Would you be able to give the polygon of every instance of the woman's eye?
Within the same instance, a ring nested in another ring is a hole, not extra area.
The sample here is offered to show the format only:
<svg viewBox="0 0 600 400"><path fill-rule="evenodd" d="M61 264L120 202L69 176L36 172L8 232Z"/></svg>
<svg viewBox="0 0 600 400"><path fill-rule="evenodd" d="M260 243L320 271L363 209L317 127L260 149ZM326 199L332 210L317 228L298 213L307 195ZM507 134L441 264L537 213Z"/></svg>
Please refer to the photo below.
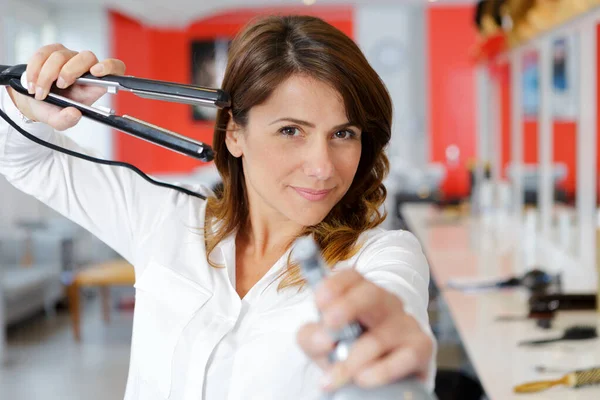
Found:
<svg viewBox="0 0 600 400"><path fill-rule="evenodd" d="M339 131L334 134L335 138L342 139L350 139L356 136L356 135L353 131L349 130L342 130L344 131Z"/></svg>
<svg viewBox="0 0 600 400"><path fill-rule="evenodd" d="M280 129L280 132L285 136L298 136L296 135L300 133L300 131L298 128L294 127L284 127Z"/></svg>

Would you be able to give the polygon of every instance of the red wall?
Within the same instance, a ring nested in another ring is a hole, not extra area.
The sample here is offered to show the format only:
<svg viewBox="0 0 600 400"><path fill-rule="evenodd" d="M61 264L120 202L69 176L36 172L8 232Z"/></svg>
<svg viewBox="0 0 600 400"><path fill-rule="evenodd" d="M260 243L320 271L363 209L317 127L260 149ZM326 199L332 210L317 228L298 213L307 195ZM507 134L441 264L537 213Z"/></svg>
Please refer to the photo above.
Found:
<svg viewBox="0 0 600 400"><path fill-rule="evenodd" d="M460 146L462 163L475 156L475 83L474 68L469 56L469 48L476 42L476 32L472 23L473 7L468 6L429 7L427 14L429 71L430 159L435 162L445 162L445 148L452 143Z"/></svg>
<svg viewBox="0 0 600 400"><path fill-rule="evenodd" d="M577 171L576 154L577 132L577 123L573 121L555 121L553 124L553 135L554 139L553 152L553 161L563 163L568 167L568 173L566 179L559 184L568 194L573 195L576 190L576 177ZM509 65L505 65L500 68L500 74L499 74L501 93L501 110L502 154L503 176L506 177L505 171L507 165L511 159L511 92L512 90L510 76L511 73ZM524 162L530 164L534 164L538 162L538 121L529 119L524 121L523 138L523 148Z"/></svg>
<svg viewBox="0 0 600 400"><path fill-rule="evenodd" d="M558 185L570 195L574 194L576 190L576 181L577 167L576 158L577 126L576 122L570 121L555 121L553 124L553 161L559 163L564 163L567 167L567 177ZM502 99L501 103L503 156L503 170L510 160L511 110L510 92L512 89L510 85L510 80L505 81L503 75L503 79L501 95ZM534 164L538 162L538 122L527 118L524 122L523 135L523 152L524 162L528 164ZM510 76L510 71L506 70L506 76Z"/></svg>
<svg viewBox="0 0 600 400"><path fill-rule="evenodd" d="M553 125L554 142L553 151L553 160L556 162L565 163L568 169L568 174L566 178L559 186L563 188L569 195L574 195L576 191L577 163L576 161L577 147L577 135L578 127L577 123L569 121L556 121Z"/></svg>
<svg viewBox="0 0 600 400"><path fill-rule="evenodd" d="M553 161L565 163L568 169L568 173L567 177L560 185L568 194L573 195L576 193L577 161L577 141L578 127L576 121L555 121L553 124L553 134L554 138L553 149ZM530 120L524 122L524 161L527 163L538 163L538 125L537 121ZM510 126L510 112L505 112L506 107L510 108L510 98L502 100L503 108L503 126ZM597 28L598 48L598 65L600 65L600 24ZM600 157L597 157L598 185L598 191L600 192ZM600 93L600 70L599 68L597 83L597 93ZM510 135L510 127L507 129L503 129L503 135ZM600 138L597 142L597 154L600 155ZM597 133L600 133L600 117L598 123ZM598 102L598 115L600 115L600 102ZM510 84L505 89L510 90ZM600 194L598 199L600 202Z"/></svg>
<svg viewBox="0 0 600 400"><path fill-rule="evenodd" d="M511 101L512 89L510 84L511 80L510 68L507 63L499 68L500 90L501 120L501 143L502 145L501 176L506 179L506 168L512 158L511 139L511 115L512 117Z"/></svg>
<svg viewBox="0 0 600 400"><path fill-rule="evenodd" d="M569 195L575 195L577 183L577 142L578 126L575 121L555 121L553 124L553 135L554 139L553 148L553 161L565 163L568 169L568 174L566 178L560 185ZM530 120L524 122L524 163L538 163L538 121ZM503 143L510 143L510 98L509 93L511 89L509 79L508 83L503 85L502 104ZM597 160L598 182L597 186L598 194L598 200L600 203L600 138L597 139ZM598 39L597 43L598 65L600 65L600 25L598 25L596 34ZM600 68L597 72L598 77L597 82L597 93L600 93ZM598 118L598 125L596 134L600 133L600 118ZM600 102L596 102L598 103L597 115L600 115Z"/></svg>
<svg viewBox="0 0 600 400"><path fill-rule="evenodd" d="M553 124L553 134L554 138L553 151L553 158L554 162L564 163L568 169L567 177L564 181L560 182L559 187L563 188L568 194L573 195L576 189L576 176L577 172L576 153L577 123L570 121L555 121ZM523 150L524 162L528 164L534 164L538 162L538 122L535 120L525 120L523 132ZM504 146L509 146L511 130L510 112L505 112L507 106L510 110L510 97L507 101L503 101L502 119L503 129L503 143L508 143ZM510 160L506 154L505 149L503 155L504 167ZM506 90L511 91L510 84Z"/></svg>
<svg viewBox="0 0 600 400"><path fill-rule="evenodd" d="M190 48L192 40L228 37L233 38L238 31L254 17L267 14L305 14L317 16L327 21L351 37L354 37L354 21L353 8L349 6L323 6L310 8L302 7L282 7L244 10L222 13L197 21L189 26L178 29L162 29L149 27L115 12L111 12L112 56L124 61L127 66L127 74L145 78L190 83ZM120 94L115 101L115 109L120 114L129 114L182 134L208 143L212 143L213 123L199 122L192 119L190 106L172 103L142 99L130 94ZM148 173L173 172L187 172L203 164L194 159L169 151L122 133L115 133L115 158L120 161L132 163Z"/></svg>
<svg viewBox="0 0 600 400"><path fill-rule="evenodd" d="M469 50L476 40L476 32L472 26L473 8L469 6L437 6L428 8L429 73L430 161L445 163L445 150L449 144L457 144L461 150L461 162L465 165L476 155L476 109L474 69L469 54ZM558 121L553 124L554 146L554 161L566 163L568 170L568 176L560 185L569 193L574 193L576 188L576 146L577 124L572 121ZM502 141L502 175L505 176L505 169L511 158L511 100L510 70L508 66L504 66L497 70L497 77L500 81L500 106ZM536 163L538 159L538 130L536 121L524 121L524 162L529 163ZM453 191L461 190L451 182L446 182L445 187ZM597 148L600 155L600 140ZM597 165L600 172L600 157Z"/></svg>
<svg viewBox="0 0 600 400"><path fill-rule="evenodd" d="M597 151L596 155L597 165L597 202L600 203L600 137L597 137ZM597 65L600 66L600 23L597 27ZM600 67L597 76L597 94L600 93ZM597 116L600 116L600 105L600 101L597 101ZM597 134L600 133L600 117L597 120L598 127L597 130Z"/></svg>
<svg viewBox="0 0 600 400"><path fill-rule="evenodd" d="M529 164L536 164L538 161L538 125L537 121L533 120L525 120L523 130L523 151L524 163Z"/></svg>
<svg viewBox="0 0 600 400"><path fill-rule="evenodd" d="M473 26L473 6L436 6L428 8L427 15L428 42L429 116L429 147L430 161L446 163L445 151L448 146L454 144L458 146L461 152L459 169L464 170L468 163L476 156L475 81L474 68L468 51L476 42L476 32ZM452 168L443 187L447 195L457 196L465 195L469 188L464 185L464 172Z"/></svg>

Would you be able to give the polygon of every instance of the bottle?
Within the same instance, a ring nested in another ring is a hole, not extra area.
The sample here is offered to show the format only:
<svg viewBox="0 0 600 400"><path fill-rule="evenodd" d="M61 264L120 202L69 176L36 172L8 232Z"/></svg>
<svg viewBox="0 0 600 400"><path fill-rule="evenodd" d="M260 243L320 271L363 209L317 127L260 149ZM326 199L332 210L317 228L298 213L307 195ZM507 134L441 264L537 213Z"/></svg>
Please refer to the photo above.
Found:
<svg viewBox="0 0 600 400"><path fill-rule="evenodd" d="M436 400L435 396L428 392L424 385L415 378L407 378L407 379L375 388L364 389L351 383L332 393L323 394L322 400ZM315 288L320 281L326 278L328 271L321 256L318 246L310 235L296 240L293 252L294 258L300 265L302 273L311 288ZM343 361L347 358L354 342L365 332L359 323L353 322L338 332L336 336L336 345L334 349L329 355L329 361L333 363Z"/></svg>

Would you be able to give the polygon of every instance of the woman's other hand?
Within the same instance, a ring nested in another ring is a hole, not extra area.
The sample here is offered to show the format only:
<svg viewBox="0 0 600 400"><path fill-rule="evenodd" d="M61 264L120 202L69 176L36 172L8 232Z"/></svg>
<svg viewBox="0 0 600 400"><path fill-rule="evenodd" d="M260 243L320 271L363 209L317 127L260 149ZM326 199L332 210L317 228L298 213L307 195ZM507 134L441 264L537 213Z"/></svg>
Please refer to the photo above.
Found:
<svg viewBox="0 0 600 400"><path fill-rule="evenodd" d="M402 301L395 295L367 280L355 270L345 270L331 276L319 286L315 293L317 306L322 314L322 320L318 323L307 324L301 328L298 334L298 342L307 355L315 361L325 372L324 390L329 391L334 390L352 381L359 386L366 388L384 385L413 375L424 381L428 371L429 363L434 351L434 342L413 317L405 312ZM347 359L334 365L328 365L327 356L334 346L329 332L338 330L352 321L359 321L367 330L354 344Z"/></svg>

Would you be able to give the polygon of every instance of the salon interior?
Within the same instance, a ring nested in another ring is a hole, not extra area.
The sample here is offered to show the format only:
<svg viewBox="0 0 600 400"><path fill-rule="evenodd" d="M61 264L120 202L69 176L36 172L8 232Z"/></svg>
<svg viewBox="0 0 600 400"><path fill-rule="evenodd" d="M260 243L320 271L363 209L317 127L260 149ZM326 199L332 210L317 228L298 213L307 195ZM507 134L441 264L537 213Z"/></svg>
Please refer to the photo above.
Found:
<svg viewBox="0 0 600 400"><path fill-rule="evenodd" d="M231 39L246 23L257 16L269 14L306 14L320 17L353 38L386 85L394 103L393 137L386 151L390 160L384 228L410 230L418 239L428 260L431 274L429 311L430 323L437 342L436 396L441 400L600 399L599 276L600 271L599 148L600 1L596 0L278 0L145 0L2 0L0 19L0 65L24 64L40 46L57 42L76 50L90 49L100 58L119 58L127 64L127 75L217 88L221 84ZM23 194L0 176L0 400L122 400L128 373L135 292L133 267L100 240L35 199ZM163 181L200 183L213 187L221 181L214 165L168 150L86 118L64 133L102 158L131 163L146 173ZM105 96L96 103L210 144L216 112L208 108L119 94Z"/></svg>

